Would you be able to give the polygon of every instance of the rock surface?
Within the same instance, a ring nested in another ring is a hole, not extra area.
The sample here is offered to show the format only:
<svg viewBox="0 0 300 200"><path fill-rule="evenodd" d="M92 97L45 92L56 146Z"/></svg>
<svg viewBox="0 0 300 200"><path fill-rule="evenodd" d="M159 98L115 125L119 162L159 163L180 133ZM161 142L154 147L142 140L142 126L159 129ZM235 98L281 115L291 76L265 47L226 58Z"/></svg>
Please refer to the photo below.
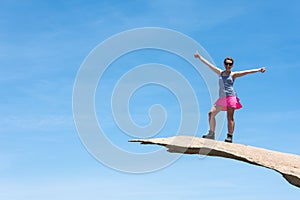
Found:
<svg viewBox="0 0 300 200"><path fill-rule="evenodd" d="M297 187L300 187L300 156L291 154L274 151L269 150L245 145L232 143L226 143L221 141L211 140L196 137L186 136L176 136L174 137L165 138L143 139L132 140L128 142L139 142L142 144L151 144L165 146L169 152L175 153L190 154L198 154L211 156L215 156L233 159L260 166L268 168L276 171L283 175L284 178L291 184Z"/></svg>

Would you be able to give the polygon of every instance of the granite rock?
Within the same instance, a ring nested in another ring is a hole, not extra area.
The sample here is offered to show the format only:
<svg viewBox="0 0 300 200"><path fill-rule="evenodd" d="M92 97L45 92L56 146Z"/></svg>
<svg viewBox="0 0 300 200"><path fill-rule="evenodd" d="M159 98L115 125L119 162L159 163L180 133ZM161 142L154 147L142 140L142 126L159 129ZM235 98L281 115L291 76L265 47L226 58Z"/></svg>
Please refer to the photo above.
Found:
<svg viewBox="0 0 300 200"><path fill-rule="evenodd" d="M198 154L210 156L214 156L232 159L245 162L251 164L268 168L274 170L278 172L291 184L297 187L300 187L300 156L292 154L284 153L246 145L241 144L229 143L224 142L220 141L212 140L189 136L176 136L174 137L164 138L142 139L132 140L129 142L139 142L142 144L149 144L165 146L169 152L173 153L192 154Z"/></svg>

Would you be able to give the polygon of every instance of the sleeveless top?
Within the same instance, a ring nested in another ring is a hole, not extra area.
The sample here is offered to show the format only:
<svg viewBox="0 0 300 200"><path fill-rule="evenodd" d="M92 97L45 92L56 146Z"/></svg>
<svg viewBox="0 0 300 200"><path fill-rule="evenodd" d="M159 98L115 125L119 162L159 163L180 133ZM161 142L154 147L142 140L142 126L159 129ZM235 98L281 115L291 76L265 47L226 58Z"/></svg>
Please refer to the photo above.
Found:
<svg viewBox="0 0 300 200"><path fill-rule="evenodd" d="M231 72L229 75L226 75L225 71L222 71L219 77L219 97L225 97L232 96L236 96L236 93L233 87L234 81L232 74Z"/></svg>

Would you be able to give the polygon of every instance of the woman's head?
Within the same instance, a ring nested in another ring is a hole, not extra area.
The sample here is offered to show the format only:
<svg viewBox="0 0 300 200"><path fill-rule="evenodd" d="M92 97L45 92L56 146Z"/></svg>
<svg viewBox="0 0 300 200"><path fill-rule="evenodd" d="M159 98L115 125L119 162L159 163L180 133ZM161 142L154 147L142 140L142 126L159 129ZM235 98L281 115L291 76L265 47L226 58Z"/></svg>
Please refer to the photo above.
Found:
<svg viewBox="0 0 300 200"><path fill-rule="evenodd" d="M234 63L234 62L233 58L230 57L226 57L224 60L224 64L225 68L230 70L232 67Z"/></svg>

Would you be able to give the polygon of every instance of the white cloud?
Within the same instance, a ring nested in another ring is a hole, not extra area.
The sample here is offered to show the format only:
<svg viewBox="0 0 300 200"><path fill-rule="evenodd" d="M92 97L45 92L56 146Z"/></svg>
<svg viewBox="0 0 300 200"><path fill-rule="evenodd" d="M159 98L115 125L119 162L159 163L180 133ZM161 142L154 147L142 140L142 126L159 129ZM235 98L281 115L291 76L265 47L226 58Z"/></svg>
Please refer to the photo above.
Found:
<svg viewBox="0 0 300 200"><path fill-rule="evenodd" d="M71 129L73 126L73 117L69 115L31 115L27 116L21 115L10 115L6 116L2 115L1 117L0 115L0 131L3 135L7 132L17 131L18 132L22 131L23 132L41 130L54 130L63 129L61 130Z"/></svg>

